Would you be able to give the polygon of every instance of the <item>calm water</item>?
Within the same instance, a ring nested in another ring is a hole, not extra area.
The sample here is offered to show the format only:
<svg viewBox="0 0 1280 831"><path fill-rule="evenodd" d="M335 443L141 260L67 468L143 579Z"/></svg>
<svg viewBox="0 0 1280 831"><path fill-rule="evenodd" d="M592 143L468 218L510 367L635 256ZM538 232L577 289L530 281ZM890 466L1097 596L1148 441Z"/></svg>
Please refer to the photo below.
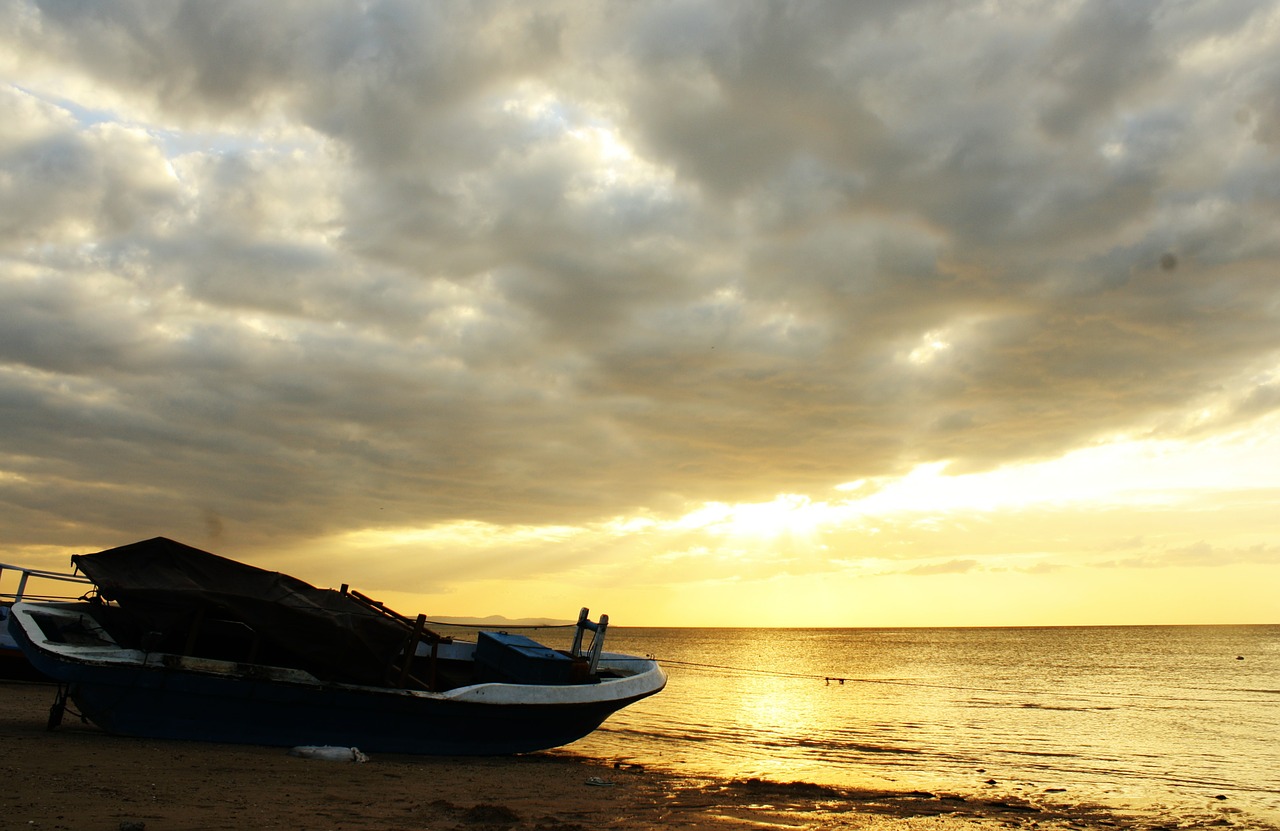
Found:
<svg viewBox="0 0 1280 831"><path fill-rule="evenodd" d="M1037 797L1052 788L1051 799L1158 811L1174 815L1203 811L1280 824L1280 626L985 629L780 630L700 629L610 629L607 649L655 656L665 662L671 679L665 692L615 715L600 731L568 748L573 752L695 773L969 794L986 792ZM810 676L845 676L845 684Z"/></svg>

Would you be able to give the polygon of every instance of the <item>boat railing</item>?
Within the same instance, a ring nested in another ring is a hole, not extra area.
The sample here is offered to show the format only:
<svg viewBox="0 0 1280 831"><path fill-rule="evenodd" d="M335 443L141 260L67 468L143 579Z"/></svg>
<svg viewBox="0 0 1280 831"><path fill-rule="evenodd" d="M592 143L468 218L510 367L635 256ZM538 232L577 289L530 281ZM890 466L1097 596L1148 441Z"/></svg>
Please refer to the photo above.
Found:
<svg viewBox="0 0 1280 831"><path fill-rule="evenodd" d="M14 565L0 562L0 589L3 589L6 573L14 573L18 574L16 589L12 592L0 590L0 602L15 602L21 600L73 600L78 598L81 594L64 594L40 593L33 590L34 586L48 587L42 585L43 581L49 581L90 586L94 584L89 579L82 575Z"/></svg>

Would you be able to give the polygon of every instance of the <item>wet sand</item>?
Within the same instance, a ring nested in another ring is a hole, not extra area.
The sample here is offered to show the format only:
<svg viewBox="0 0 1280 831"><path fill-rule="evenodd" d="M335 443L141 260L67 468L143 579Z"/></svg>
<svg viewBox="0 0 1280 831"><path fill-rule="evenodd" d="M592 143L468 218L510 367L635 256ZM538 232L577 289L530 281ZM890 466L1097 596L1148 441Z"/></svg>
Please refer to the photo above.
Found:
<svg viewBox="0 0 1280 831"><path fill-rule="evenodd" d="M286 749L114 737L68 714L56 731L45 727L55 688L46 684L0 682L0 828L84 831L235 829L410 829L572 831L587 829L870 829L874 831L992 831L999 828L1078 829L1144 828L1159 831L1215 826L1262 827L1235 822L1226 814L1168 819L1127 816L1088 806L1028 802L1021 799L837 789L809 784L700 778L579 756L568 750L502 758L443 758L372 754L367 764L290 757Z"/></svg>

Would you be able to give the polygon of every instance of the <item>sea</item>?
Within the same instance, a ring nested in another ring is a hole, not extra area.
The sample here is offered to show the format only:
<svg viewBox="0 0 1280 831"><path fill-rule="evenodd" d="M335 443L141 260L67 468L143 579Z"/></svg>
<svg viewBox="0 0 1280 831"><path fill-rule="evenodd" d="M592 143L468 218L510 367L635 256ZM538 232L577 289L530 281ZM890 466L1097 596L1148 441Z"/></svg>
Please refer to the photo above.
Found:
<svg viewBox="0 0 1280 831"><path fill-rule="evenodd" d="M1005 628L757 629L610 628L605 649L657 657L670 676L665 690L614 715L598 731L566 749L579 755L688 774L965 796L985 795L1094 806L1149 815L1172 827L1216 816L1221 824L1280 826L1280 625Z"/></svg>

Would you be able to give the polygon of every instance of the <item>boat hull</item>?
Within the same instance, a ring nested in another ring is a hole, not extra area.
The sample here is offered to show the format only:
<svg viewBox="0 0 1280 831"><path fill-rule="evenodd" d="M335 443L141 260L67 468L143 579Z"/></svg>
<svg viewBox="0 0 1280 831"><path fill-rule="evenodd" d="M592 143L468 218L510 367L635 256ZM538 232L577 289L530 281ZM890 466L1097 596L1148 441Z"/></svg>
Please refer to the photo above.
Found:
<svg viewBox="0 0 1280 831"><path fill-rule="evenodd" d="M130 736L283 746L314 745L355 746L366 752L442 755L499 755L529 752L566 745L594 731L609 715L631 702L606 702L584 705L487 705L345 689L293 687L255 682L232 682L172 673L149 677L135 673L114 683L88 679L72 682L68 693L81 714L109 732Z"/></svg>
<svg viewBox="0 0 1280 831"><path fill-rule="evenodd" d="M429 755L502 755L536 751L566 745L592 732L612 713L660 690L666 678L655 665L656 676L627 679L623 686L607 683L561 687L503 684L484 684L443 693L324 683L300 671L133 653L139 660L71 658L27 630L20 620L10 620L11 631L33 665L48 676L66 684L69 697L80 714L109 732L127 736L281 746L322 745L358 747L361 751Z"/></svg>

